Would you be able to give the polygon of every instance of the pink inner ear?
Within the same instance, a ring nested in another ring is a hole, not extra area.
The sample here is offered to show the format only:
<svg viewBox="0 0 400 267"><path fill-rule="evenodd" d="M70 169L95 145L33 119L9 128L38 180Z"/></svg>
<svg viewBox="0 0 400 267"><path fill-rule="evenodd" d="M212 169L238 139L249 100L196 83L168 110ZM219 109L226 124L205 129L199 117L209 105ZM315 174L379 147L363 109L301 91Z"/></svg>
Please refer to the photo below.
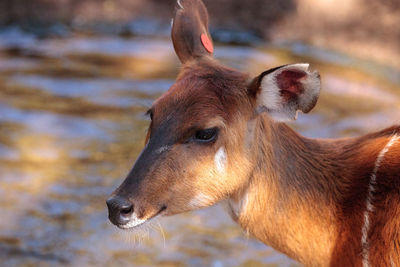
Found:
<svg viewBox="0 0 400 267"><path fill-rule="evenodd" d="M281 92L280 91L281 95L286 101L291 101L296 100L301 93L303 93L304 89L302 84L300 81L303 77L307 75L307 74L308 73L291 70L286 70L279 73L276 77L277 84Z"/></svg>

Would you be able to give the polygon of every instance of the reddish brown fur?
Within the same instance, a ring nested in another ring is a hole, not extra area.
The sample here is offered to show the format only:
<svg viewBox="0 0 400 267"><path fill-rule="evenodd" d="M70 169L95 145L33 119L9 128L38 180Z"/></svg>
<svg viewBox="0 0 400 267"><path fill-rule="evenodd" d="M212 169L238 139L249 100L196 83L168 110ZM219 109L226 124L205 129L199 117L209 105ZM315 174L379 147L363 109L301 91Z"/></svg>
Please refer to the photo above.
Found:
<svg viewBox="0 0 400 267"><path fill-rule="evenodd" d="M267 120L262 123L260 134L263 139L265 131L271 135L271 139L267 138L272 144L273 148L261 140L255 140L259 155L256 166L268 166L264 169L256 169L253 177L256 181L254 187L261 188L258 196L253 196L255 204L250 204L242 216L238 218L238 222L261 240L309 266L361 266L361 231L367 190L376 157L394 133L400 133L400 127L394 127L359 138L335 140L314 140L303 138L283 124L272 123ZM390 264L387 251L394 251L392 258L393 262L398 262L398 220L392 220L399 211L398 205L399 185L400 144L396 144L388 155L386 163L381 165L377 177L377 197L374 202L377 214L372 215L370 235L371 252L370 259L371 266L384 266ZM296 224L305 225L318 229L316 237L306 226L302 228L302 235L311 235L304 242L293 247L294 237L290 234L290 228L296 228ZM325 254L318 251L323 248L319 244L323 243L323 231L331 231L328 235L333 248ZM284 221L280 223L274 216L279 217L283 209ZM307 242L315 242L318 238L322 238L316 247ZM272 162L264 162L268 154ZM269 203L259 207L260 202ZM375 225L379 218L380 224ZM319 228L318 223L324 226ZM297 211L292 215L293 209ZM272 213L273 217L268 216Z"/></svg>
<svg viewBox="0 0 400 267"><path fill-rule="evenodd" d="M185 8L178 8L172 34L176 51L184 65L174 85L154 103L150 111L152 119L146 139L146 145L130 174L113 195L129 200L134 206L135 215L140 219L147 220L159 214L170 215L212 205L224 199L232 216L246 231L260 240L308 266L362 266L363 250L361 243L364 216L371 178L379 155L394 134L400 135L400 126L394 126L385 130L360 137L334 140L312 139L302 137L282 122L276 122L265 112L269 109L260 111L257 98L260 91L262 79L280 68L270 69L251 81L247 75L218 64L202 46L199 38L201 33L209 34L207 29L208 19L204 6L200 0L180 0ZM376 173L372 203L374 210L369 213L368 249L370 266L400 266L400 145L397 141L385 155ZM278 88L287 90L282 101L295 105L299 96L305 89L299 81L308 77L309 73L299 68L298 76L295 72L282 72L277 78ZM206 144L193 141L196 131L210 128L219 128L218 137L212 142ZM222 147L225 152L226 165L222 171L215 167L216 154ZM304 103L303 112L311 110L318 98L319 91L310 96L309 103ZM313 79L319 78L318 74L314 73Z"/></svg>
<svg viewBox="0 0 400 267"><path fill-rule="evenodd" d="M240 224L257 238L309 266L329 265L334 266L361 266L361 232L366 195L370 178L377 156L393 134L400 133L400 127L393 127L380 132L357 138L334 140L315 140L302 137L296 133L283 123L275 123L266 115L258 114L254 115L255 99L246 97L248 76L224 67L209 59L204 60L184 67L175 84L168 92L155 102L152 109L154 116L150 129L156 128L171 116L180 121L174 132L177 137L181 136L184 143L184 134L187 129L193 127L204 127L211 118L221 117L228 127L227 134L235 145L230 147L224 140L230 158L238 158L234 165L239 165L244 161L243 156L248 155L250 162L250 170L245 176L233 173L232 182L236 179L242 186L233 191L229 189L228 198L235 200L241 199L246 191L251 190L256 192L243 212L237 216L231 214ZM371 233L370 238L371 248L370 263L382 264L386 251L393 251L392 261L398 261L398 222L389 220L400 213L398 206L400 147L395 145L388 153L377 174L378 178L377 191L383 197L377 197L374 202L377 213L371 216ZM183 166L170 161L168 168L158 166L159 171L150 175L161 174L165 177L181 177L185 175L178 170ZM255 132L250 144L244 144L235 131L249 127L249 121L255 121ZM170 188L168 178L160 185L145 186L152 190L151 195L156 197L162 195L166 188ZM197 194L192 190L184 192L189 200ZM178 151L171 150L169 158L180 158ZM188 209L183 207L182 210L172 209L166 214L174 214ZM318 241L319 236L325 236L331 240L324 240L321 245ZM216 199L222 199L228 196L219 195ZM323 251L317 252L322 246L326 246ZM314 240L315 245L309 245L310 240ZM208 194L218 194L214 190ZM235 153L233 147L239 148ZM258 204L266 203L264 207Z"/></svg>
<svg viewBox="0 0 400 267"><path fill-rule="evenodd" d="M192 127L195 125L202 126L207 119L218 116L222 118L227 122L232 122L232 114L239 112L249 112L249 110L241 109L241 105L246 107L250 105L247 95L247 84L248 76L235 70L224 67L210 59L207 58L193 64L184 66L175 83L168 91L153 104L153 114L157 114L152 122L150 129L159 124L172 114L176 114L177 107L183 109L179 114L181 121L186 123ZM179 131L183 130L181 126Z"/></svg>

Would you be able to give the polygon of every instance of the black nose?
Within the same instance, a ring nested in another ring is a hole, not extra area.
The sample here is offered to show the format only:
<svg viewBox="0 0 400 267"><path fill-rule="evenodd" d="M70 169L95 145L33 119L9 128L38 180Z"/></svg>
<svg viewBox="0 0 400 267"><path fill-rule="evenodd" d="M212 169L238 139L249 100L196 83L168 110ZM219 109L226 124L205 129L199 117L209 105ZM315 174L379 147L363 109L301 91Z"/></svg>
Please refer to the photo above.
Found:
<svg viewBox="0 0 400 267"><path fill-rule="evenodd" d="M129 222L131 216L133 212L133 205L131 202L124 198L117 196L113 196L107 200L106 203L108 208L109 214L109 218L112 223L116 225L123 225Z"/></svg>

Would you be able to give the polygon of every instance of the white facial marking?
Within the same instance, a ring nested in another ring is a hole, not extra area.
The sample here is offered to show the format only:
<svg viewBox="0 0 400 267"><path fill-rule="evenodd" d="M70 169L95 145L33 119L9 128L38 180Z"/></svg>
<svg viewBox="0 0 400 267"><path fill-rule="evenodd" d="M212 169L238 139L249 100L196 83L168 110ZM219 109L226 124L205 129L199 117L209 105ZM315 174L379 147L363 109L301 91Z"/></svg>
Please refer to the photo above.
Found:
<svg viewBox="0 0 400 267"><path fill-rule="evenodd" d="M227 161L227 156L224 147L220 147L216 153L214 159L215 166L218 172L221 173L225 172Z"/></svg>
<svg viewBox="0 0 400 267"><path fill-rule="evenodd" d="M132 228L136 226L138 226L142 224L148 220L146 219L139 219L136 214L137 213L133 213L130 218L130 222L124 225L119 226L120 228L127 229Z"/></svg>
<svg viewBox="0 0 400 267"><path fill-rule="evenodd" d="M200 193L195 196L195 197L191 199L189 203L188 202L189 207L194 208L205 207L211 205L213 202L213 198L209 196L202 193Z"/></svg>
<svg viewBox="0 0 400 267"><path fill-rule="evenodd" d="M374 199L373 192L374 194L375 189L374 185L376 184L376 175L385 155L389 150L390 147L396 142L400 140L400 136L396 134L390 140L386 145L380 152L375 162L375 166L371 175L370 180L366 201L366 209L364 212L364 223L362 229L362 239L361 237L362 252L363 260L362 258L363 267L370 267L369 260L369 252L368 235L370 223L369 214L374 211L374 207L372 203Z"/></svg>

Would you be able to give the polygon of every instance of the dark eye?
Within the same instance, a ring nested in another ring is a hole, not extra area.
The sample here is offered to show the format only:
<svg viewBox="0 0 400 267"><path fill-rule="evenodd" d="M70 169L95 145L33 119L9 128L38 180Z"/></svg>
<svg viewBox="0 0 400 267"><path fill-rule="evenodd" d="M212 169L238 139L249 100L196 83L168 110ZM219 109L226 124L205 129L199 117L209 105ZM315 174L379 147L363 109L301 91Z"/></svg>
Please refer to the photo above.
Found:
<svg viewBox="0 0 400 267"><path fill-rule="evenodd" d="M208 128L210 129L199 130L196 132L194 137L195 141L202 142L210 142L215 140L217 136L218 132L218 128Z"/></svg>

